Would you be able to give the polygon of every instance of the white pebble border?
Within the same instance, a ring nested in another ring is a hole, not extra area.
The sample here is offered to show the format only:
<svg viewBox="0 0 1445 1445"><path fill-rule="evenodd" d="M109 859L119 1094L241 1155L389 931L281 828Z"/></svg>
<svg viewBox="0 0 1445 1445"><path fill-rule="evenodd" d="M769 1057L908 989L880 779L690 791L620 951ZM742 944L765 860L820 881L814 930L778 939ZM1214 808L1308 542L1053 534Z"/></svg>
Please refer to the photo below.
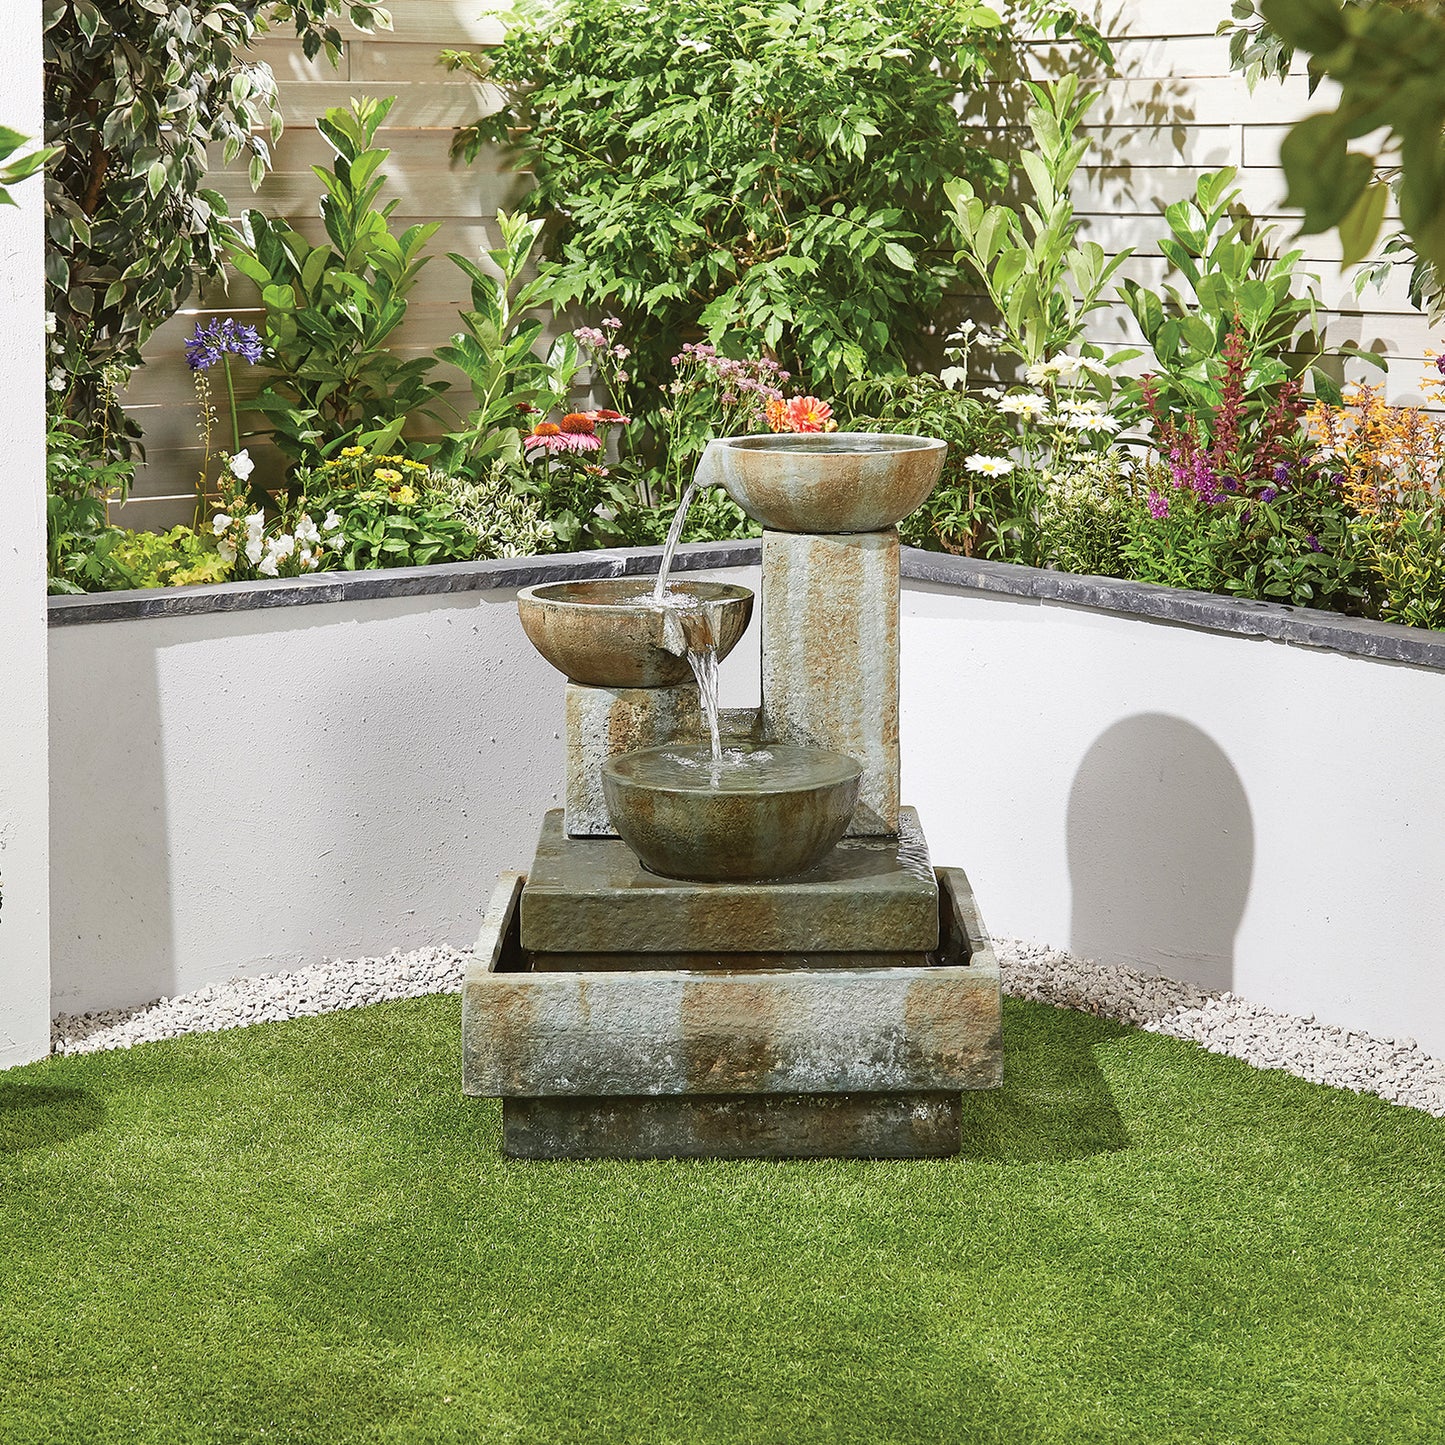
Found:
<svg viewBox="0 0 1445 1445"><path fill-rule="evenodd" d="M1041 945L1001 939L995 943L1007 994L1081 1010L1096 1016L1197 1043L1260 1068L1280 1069L1303 1079L1382 1098L1445 1118L1445 1061L1426 1055L1412 1039L1388 1040L1273 1011L1229 993L1209 993L1197 987L1120 966L1093 963ZM52 1049L57 1054L90 1053L180 1036L316 1015L393 1000L459 991L468 954L447 948L431 948L368 959L332 962L293 972L214 985L132 1009L57 1016L52 1026Z"/></svg>

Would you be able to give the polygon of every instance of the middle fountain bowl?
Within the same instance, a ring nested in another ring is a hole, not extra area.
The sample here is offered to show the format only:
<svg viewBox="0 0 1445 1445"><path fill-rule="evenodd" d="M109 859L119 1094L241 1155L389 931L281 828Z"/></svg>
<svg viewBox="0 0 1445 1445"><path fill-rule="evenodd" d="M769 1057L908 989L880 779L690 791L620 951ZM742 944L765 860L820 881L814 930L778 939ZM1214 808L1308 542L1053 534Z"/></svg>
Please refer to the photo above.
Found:
<svg viewBox="0 0 1445 1445"><path fill-rule="evenodd" d="M664 644L665 608L652 603L654 578L638 577L550 583L522 589L518 595L519 616L526 635L543 657L574 683L611 688L654 688L675 686L692 678L687 656L673 653ZM668 581L668 597L707 606L712 613L714 639L719 662L726 657L747 629L753 606L753 592L739 585L675 578Z"/></svg>
<svg viewBox="0 0 1445 1445"><path fill-rule="evenodd" d="M721 764L713 759L709 745L671 744L612 756L602 766L602 784L609 815L619 835L649 871L666 877L702 881L756 881L785 878L810 871L828 855L845 833L857 802L862 769L853 757L815 747L766 743L727 749Z"/></svg>

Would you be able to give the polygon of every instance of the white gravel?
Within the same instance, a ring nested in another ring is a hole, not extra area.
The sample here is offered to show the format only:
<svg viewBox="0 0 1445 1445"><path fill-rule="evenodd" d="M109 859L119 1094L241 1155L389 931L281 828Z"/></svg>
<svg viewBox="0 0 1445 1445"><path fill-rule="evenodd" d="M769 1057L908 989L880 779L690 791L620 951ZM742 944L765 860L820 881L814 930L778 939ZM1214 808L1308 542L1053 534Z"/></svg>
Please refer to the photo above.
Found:
<svg viewBox="0 0 1445 1445"><path fill-rule="evenodd" d="M1269 1010L1230 993L1209 993L1198 987L1119 966L1095 963L1040 945L1002 939L996 944L1007 994L1052 1003L1199 1044L1262 1068L1277 1068L1310 1081L1377 1096L1445 1118L1445 1061L1425 1054L1413 1039L1384 1039ZM51 1031L55 1053L74 1054L128 1047L136 1043L314 1015L391 1000L459 991L468 954L451 949L431 948L367 959L331 962L290 973L237 980L131 1009L56 1017Z"/></svg>

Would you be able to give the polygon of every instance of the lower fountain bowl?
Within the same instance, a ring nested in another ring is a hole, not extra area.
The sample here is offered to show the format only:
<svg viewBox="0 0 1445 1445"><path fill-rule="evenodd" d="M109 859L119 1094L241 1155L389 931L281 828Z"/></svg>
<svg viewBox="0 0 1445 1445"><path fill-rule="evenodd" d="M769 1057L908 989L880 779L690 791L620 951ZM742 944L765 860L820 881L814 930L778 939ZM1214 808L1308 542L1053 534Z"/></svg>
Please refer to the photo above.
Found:
<svg viewBox="0 0 1445 1445"><path fill-rule="evenodd" d="M525 633L542 656L574 683L613 688L650 688L676 686L692 676L686 657L664 647L665 610L652 602L654 578L644 577L557 582L522 589L518 595L519 616ZM677 578L669 580L668 595L709 607L713 611L716 652L721 662L745 632L752 612L753 593L738 585Z"/></svg>
<svg viewBox="0 0 1445 1445"><path fill-rule="evenodd" d="M662 876L701 881L740 881L778 879L805 873L820 863L844 835L856 806L862 769L854 758L819 748L767 744L726 749L722 765L714 764L708 745L668 745L621 754L605 761L602 770L603 791L614 828L647 869Z"/></svg>

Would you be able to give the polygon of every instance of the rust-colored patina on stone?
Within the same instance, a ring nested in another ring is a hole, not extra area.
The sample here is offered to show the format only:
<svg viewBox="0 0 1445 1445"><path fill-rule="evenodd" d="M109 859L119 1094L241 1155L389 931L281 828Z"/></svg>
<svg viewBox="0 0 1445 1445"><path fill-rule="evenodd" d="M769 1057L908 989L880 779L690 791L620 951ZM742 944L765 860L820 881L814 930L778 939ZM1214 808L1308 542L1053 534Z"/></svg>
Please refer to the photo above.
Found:
<svg viewBox="0 0 1445 1445"><path fill-rule="evenodd" d="M560 809L546 813L521 910L521 941L525 949L551 953L583 952L690 953L694 952L887 953L934 949L939 938L937 885L916 811L903 809L898 838L844 838L813 871L785 880L702 884L647 872L623 841L610 839L567 839Z"/></svg>
<svg viewBox="0 0 1445 1445"><path fill-rule="evenodd" d="M751 1094L876 1093L987 1088L998 1083L1000 1064L999 975L991 950L950 927L944 947L926 966L915 968L693 972L537 973L526 968L515 925L518 890L510 880L500 889L464 985L464 1088L470 1094L527 1097ZM943 870L940 878L946 891L968 890L959 870ZM951 920L965 920L968 911L952 905Z"/></svg>
<svg viewBox="0 0 1445 1445"><path fill-rule="evenodd" d="M689 664L668 628L667 609L653 604L651 578L618 578L552 583L524 589L518 593L518 614L527 636L543 657L575 683L612 688L672 687L692 677ZM726 658L745 631L752 612L753 594L749 589L732 584L679 579L669 584L669 594L681 594L709 610L718 659Z"/></svg>
<svg viewBox="0 0 1445 1445"><path fill-rule="evenodd" d="M899 707L899 540L896 530L891 530L844 536L807 536L765 531L762 549L762 725L768 738L835 750L857 759L863 768L858 803L847 832L855 836L896 833L900 800Z"/></svg>
<svg viewBox="0 0 1445 1445"><path fill-rule="evenodd" d="M757 435L724 439L709 450L713 477L742 509L768 529L807 534L830 534L878 531L892 526L915 511L933 490L941 474L947 445L939 439L907 435L838 432L826 434Z"/></svg>
<svg viewBox="0 0 1445 1445"><path fill-rule="evenodd" d="M667 742L696 743L707 737L696 683L688 682L672 687L640 688L606 688L567 683L565 696L566 784L565 828L570 837L617 837L609 816L602 781L602 765L615 756Z"/></svg>
<svg viewBox="0 0 1445 1445"><path fill-rule="evenodd" d="M774 743L735 749L714 763L709 745L669 745L613 756L602 764L602 783L608 814L616 830L647 869L667 877L707 881L784 879L801 874L820 864L843 835L856 805L861 768L854 759L826 749ZM766 760L757 776L746 766L753 758Z"/></svg>

